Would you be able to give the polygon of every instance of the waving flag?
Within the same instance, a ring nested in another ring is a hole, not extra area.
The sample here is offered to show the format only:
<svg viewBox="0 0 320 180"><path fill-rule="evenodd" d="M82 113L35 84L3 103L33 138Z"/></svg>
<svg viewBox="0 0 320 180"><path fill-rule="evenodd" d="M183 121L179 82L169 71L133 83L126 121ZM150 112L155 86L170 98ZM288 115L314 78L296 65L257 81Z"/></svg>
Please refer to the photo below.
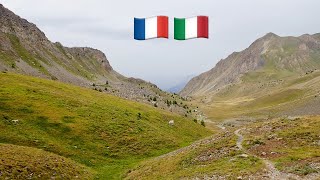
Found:
<svg viewBox="0 0 320 180"><path fill-rule="evenodd" d="M209 38L209 27L208 23L209 19L208 16L195 16L197 17L185 18L174 18L174 39L179 40L185 40L195 38Z"/></svg>
<svg viewBox="0 0 320 180"><path fill-rule="evenodd" d="M155 38L168 38L168 17L166 16L155 16L157 17L143 18L134 18L134 39L139 40L145 40Z"/></svg>

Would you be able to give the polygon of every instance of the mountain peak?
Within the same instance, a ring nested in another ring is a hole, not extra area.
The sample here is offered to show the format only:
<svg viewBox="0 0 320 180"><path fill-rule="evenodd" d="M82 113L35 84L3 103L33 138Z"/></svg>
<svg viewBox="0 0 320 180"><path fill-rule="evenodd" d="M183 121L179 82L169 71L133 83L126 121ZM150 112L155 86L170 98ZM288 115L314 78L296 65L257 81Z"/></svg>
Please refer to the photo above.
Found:
<svg viewBox="0 0 320 180"><path fill-rule="evenodd" d="M218 62L214 68L192 79L181 92L180 95L185 96L201 96L210 93L214 93L229 85L241 82L241 77L249 73L256 71L270 73L271 71L274 73L289 72L296 75L303 74L313 69L320 68L318 60L315 55L320 52L320 41L315 39L317 35L309 36L311 35L305 35L298 37L281 37L273 33L269 33L255 41L247 48L241 52L232 54L225 59Z"/></svg>
<svg viewBox="0 0 320 180"><path fill-rule="evenodd" d="M23 39L27 39L34 43L39 42L47 42L48 44L48 40L43 32L39 29L38 29L36 25L27 21L27 20L20 17L8 9L6 8L1 4L0 7L0 32L2 32L8 34L12 34L18 37Z"/></svg>
<svg viewBox="0 0 320 180"><path fill-rule="evenodd" d="M271 32L270 32L268 33L264 36L263 35L262 39L268 39L281 37L276 34Z"/></svg>
<svg viewBox="0 0 320 180"><path fill-rule="evenodd" d="M273 37L271 36L280 37L278 35L272 32L267 33L265 36L268 36Z"/></svg>

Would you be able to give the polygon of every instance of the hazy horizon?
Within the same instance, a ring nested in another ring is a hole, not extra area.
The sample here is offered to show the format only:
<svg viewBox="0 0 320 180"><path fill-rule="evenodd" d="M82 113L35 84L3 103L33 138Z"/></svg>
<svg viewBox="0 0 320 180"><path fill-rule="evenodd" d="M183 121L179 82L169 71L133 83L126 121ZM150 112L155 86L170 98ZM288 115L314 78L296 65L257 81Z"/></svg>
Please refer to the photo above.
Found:
<svg viewBox="0 0 320 180"><path fill-rule="evenodd" d="M197 75L210 69L221 59L225 58L234 51L241 51L250 45L253 41L269 32L272 32L281 36L299 36L303 34L312 34L320 32L320 22L315 18L320 17L319 9L320 1L312 0L301 1L297 0L285 0L281 1L273 0L263 0L259 1L249 0L238 1L234 0L220 1L207 0L193 1L184 1L180 0L174 1L165 0L156 4L152 1L140 0L124 4L120 1L112 2L97 0L88 1L34 0L25 1L21 0L0 0L3 5L18 15L37 25L52 42L60 42L65 46L85 46L95 48L104 52L113 68L120 73L126 76L140 78L156 84L163 89L167 89L176 85L191 75ZM133 40L133 17L148 17L156 15L165 15L169 16L170 39L157 39L142 41ZM209 39L196 39L184 41L173 41L173 17L189 17L197 15L209 15Z"/></svg>

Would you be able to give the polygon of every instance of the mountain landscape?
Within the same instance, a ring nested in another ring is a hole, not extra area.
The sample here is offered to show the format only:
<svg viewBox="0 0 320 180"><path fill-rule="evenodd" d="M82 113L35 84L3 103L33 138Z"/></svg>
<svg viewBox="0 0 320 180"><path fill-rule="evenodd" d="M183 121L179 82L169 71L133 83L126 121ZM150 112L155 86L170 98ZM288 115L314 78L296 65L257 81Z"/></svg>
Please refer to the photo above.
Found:
<svg viewBox="0 0 320 180"><path fill-rule="evenodd" d="M104 53L99 50L87 47L66 47L59 43L52 43L37 26L18 16L0 4L0 175L0 179L240 179L307 179L320 180L320 34L282 37L273 33L269 33L253 42L249 47L242 51L233 53L225 59L218 62L214 68L193 78L183 87L179 85L171 89L174 94L162 90L152 83L136 78L126 77L115 71Z"/></svg>
<svg viewBox="0 0 320 180"><path fill-rule="evenodd" d="M309 35L306 34L299 37L281 37L270 33L256 41L248 48L240 52L235 52L225 59L220 61L214 68L192 79L181 92L180 95L185 96L191 96L197 101L206 106L204 108L209 110L208 115L217 120L244 116L265 118L286 115L292 116L301 115L317 115L320 113L319 108L319 95L320 43L319 34Z"/></svg>
<svg viewBox="0 0 320 180"><path fill-rule="evenodd" d="M319 67L320 63L320 43L319 34L309 35L303 35L299 37L281 37L273 33L269 33L263 37L257 40L245 50L231 54L228 58L222 60L211 70L193 78L180 93L181 96L189 96L193 105L197 105L202 112L199 114L209 127L213 127L214 135L196 142L189 146L142 163L128 174L129 179L161 179L165 173L167 179L182 179L190 177L194 179L320 179L320 173L320 101L319 97L320 75Z"/></svg>
<svg viewBox="0 0 320 180"><path fill-rule="evenodd" d="M168 109L184 115L186 111L180 104L170 107L167 102L180 101L184 100L179 97L163 91L153 84L140 79L132 78L128 78L115 71L110 64L104 53L96 49L85 47L72 47L74 48L65 47L59 42L53 43L46 37L44 33L33 24L21 18L6 8L1 3L0 8L0 59L0 71L5 71L19 73L59 81L93 89L111 94L128 99L156 106L161 109Z"/></svg>
<svg viewBox="0 0 320 180"><path fill-rule="evenodd" d="M62 179L73 179L77 178L86 179L120 179L128 168L145 159L156 156L187 145L194 141L210 134L209 130L189 119L191 112L184 99L177 95L162 91L154 84L138 79L125 77L113 70L105 55L101 51L87 47L73 48L64 47L59 43L52 43L46 37L35 25L16 15L0 4L0 82L0 127L1 131L0 146L2 152L0 158L0 178L43 179L57 178ZM34 158L34 162L28 161Z"/></svg>

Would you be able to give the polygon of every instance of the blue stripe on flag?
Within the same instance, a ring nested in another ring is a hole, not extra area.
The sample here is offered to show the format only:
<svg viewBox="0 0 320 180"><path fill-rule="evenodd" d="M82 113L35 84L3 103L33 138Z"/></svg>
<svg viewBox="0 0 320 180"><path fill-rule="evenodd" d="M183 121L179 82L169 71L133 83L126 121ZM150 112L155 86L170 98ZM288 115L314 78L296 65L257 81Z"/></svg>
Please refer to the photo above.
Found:
<svg viewBox="0 0 320 180"><path fill-rule="evenodd" d="M139 40L145 40L145 19L135 18L134 19L134 39Z"/></svg>

